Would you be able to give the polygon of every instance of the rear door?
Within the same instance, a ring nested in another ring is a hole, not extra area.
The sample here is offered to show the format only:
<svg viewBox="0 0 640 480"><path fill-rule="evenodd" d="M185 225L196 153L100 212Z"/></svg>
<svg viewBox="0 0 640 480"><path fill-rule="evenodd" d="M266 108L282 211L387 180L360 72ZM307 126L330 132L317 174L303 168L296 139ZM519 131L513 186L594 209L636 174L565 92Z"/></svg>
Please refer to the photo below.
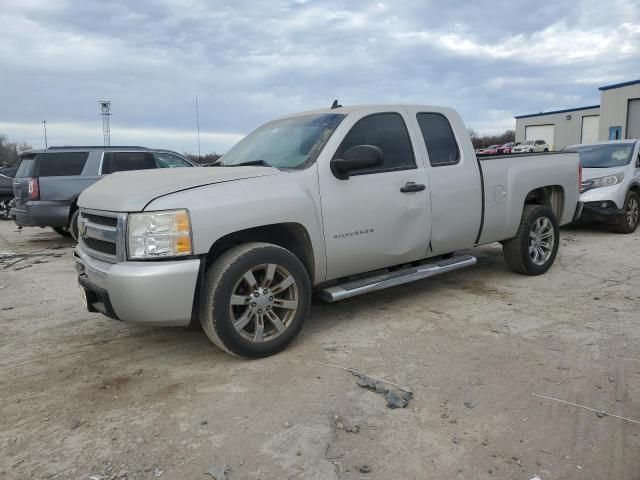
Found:
<svg viewBox="0 0 640 480"><path fill-rule="evenodd" d="M49 152L38 154L37 165L35 174L38 178L40 194L40 200L62 202L71 204L79 195L82 191L95 181L95 179L90 180L82 175L90 153L86 151Z"/></svg>
<svg viewBox="0 0 640 480"><path fill-rule="evenodd" d="M409 106L408 111L417 123L421 137L420 145L428 162L427 171L430 192L431 214L430 250L433 255L448 253L473 246L480 227L482 216L482 182L476 157L469 141L464 142L457 138L456 132L467 132L461 120L446 115L446 111L428 110Z"/></svg>

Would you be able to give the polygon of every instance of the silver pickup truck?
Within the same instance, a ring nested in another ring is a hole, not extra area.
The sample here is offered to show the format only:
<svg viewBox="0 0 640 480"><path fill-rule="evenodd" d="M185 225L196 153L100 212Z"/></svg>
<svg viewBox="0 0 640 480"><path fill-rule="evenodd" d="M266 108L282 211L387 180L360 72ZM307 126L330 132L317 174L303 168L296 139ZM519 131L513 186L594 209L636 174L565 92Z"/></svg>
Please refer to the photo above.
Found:
<svg viewBox="0 0 640 480"><path fill-rule="evenodd" d="M243 357L261 357L280 351L298 334L308 313L313 290L329 303L476 264L474 256L453 253L493 242L502 242L507 265L513 271L534 276L546 272L553 263L559 246L559 226L570 222L579 215L580 166L577 153L539 154L477 158L460 115L450 108L427 106L353 106L319 110L283 117L257 128L223 156L217 167L116 173L84 191L80 197L80 241L74 252L82 294L88 309L127 322L150 325L184 326L198 320L211 340L226 352Z"/></svg>

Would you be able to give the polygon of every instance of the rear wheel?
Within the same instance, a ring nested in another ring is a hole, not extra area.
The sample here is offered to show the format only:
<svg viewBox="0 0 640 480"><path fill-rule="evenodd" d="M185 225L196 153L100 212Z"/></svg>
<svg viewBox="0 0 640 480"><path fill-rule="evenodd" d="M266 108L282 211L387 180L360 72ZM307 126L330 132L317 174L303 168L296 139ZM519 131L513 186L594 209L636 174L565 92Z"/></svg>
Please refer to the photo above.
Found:
<svg viewBox="0 0 640 480"><path fill-rule="evenodd" d="M504 256L507 264L512 271L528 275L539 275L545 273L552 265L557 254L559 243L559 228L557 220L552 210L547 207L539 205L525 205L520 225L516 237L504 242L503 247Z"/></svg>
<svg viewBox="0 0 640 480"><path fill-rule="evenodd" d="M624 206L624 211L620 216L618 223L615 227L615 230L620 233L630 234L636 231L640 220L640 198L637 193L633 191L629 191L626 196Z"/></svg>
<svg viewBox="0 0 640 480"><path fill-rule="evenodd" d="M204 330L213 343L228 353L241 357L254 358L269 356L283 350L299 333L308 314L311 296L311 288L308 274L299 259L286 249L268 243L249 243L233 248L226 252L211 265L206 274L205 290L200 307L200 320Z"/></svg>

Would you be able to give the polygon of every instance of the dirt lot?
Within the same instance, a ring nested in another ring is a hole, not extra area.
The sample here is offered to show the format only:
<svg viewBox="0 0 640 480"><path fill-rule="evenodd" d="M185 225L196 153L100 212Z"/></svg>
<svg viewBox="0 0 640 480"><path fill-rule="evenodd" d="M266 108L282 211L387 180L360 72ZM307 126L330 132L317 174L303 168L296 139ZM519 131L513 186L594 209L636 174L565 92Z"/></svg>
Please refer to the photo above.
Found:
<svg viewBox="0 0 640 480"><path fill-rule="evenodd" d="M49 230L26 229L19 236L13 223L0 222L0 252L43 254L19 261L4 259L0 265L0 478L103 479L212 479L205 471L227 465L229 479L532 479L640 479L640 424L533 396L540 393L640 421L640 231L629 237L591 228L563 228L560 255L549 274L532 279L507 272L499 246L481 247L477 267L332 305L316 304L301 336L286 352L265 360L247 361L232 358L213 347L202 332L179 329L142 329L85 312L81 305L69 243ZM350 373L318 363L353 367L412 388L416 396L405 409L389 410L382 396L359 387ZM370 465L370 473L360 473L362 464Z"/></svg>

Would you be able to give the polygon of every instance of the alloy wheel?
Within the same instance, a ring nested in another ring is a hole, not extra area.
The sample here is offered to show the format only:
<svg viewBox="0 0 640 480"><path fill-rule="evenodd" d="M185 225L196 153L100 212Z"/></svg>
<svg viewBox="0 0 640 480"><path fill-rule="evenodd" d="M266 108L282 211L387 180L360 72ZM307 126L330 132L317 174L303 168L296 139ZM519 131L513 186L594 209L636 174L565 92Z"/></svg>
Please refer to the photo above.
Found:
<svg viewBox="0 0 640 480"><path fill-rule="evenodd" d="M636 198L632 196L627 203L626 214L626 219L628 227L632 229L636 227L638 221L639 215L639 207L638 202Z"/></svg>
<svg viewBox="0 0 640 480"><path fill-rule="evenodd" d="M295 279L288 270L278 264L263 264L252 268L243 274L234 287L230 300L229 313L235 330L244 338L255 343L270 341L282 334L290 325L298 310L299 294Z"/></svg>
<svg viewBox="0 0 640 480"><path fill-rule="evenodd" d="M531 229L529 239L529 255L533 263L540 266L545 264L549 259L553 251L555 242L555 234L553 224L548 217L539 217L534 222Z"/></svg>

